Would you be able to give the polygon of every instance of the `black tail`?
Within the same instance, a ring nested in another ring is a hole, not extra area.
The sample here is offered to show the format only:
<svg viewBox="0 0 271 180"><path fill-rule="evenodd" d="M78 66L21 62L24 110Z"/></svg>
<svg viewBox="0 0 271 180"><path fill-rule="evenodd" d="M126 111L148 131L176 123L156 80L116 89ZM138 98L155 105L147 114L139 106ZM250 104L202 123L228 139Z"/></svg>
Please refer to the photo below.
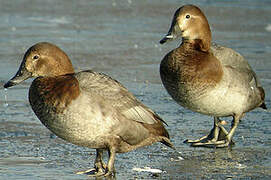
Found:
<svg viewBox="0 0 271 180"><path fill-rule="evenodd" d="M263 88L262 87L258 87L258 89L259 89L262 101L262 104L258 107L264 108L262 109L267 109L266 104L264 102L265 96L265 92Z"/></svg>
<svg viewBox="0 0 271 180"><path fill-rule="evenodd" d="M266 105L267 104L263 103L258 107L264 108L262 109L267 109Z"/></svg>
<svg viewBox="0 0 271 180"><path fill-rule="evenodd" d="M162 140L161 142L160 140L160 142L169 147L175 150L176 150L174 146L170 140L168 138L164 137Z"/></svg>

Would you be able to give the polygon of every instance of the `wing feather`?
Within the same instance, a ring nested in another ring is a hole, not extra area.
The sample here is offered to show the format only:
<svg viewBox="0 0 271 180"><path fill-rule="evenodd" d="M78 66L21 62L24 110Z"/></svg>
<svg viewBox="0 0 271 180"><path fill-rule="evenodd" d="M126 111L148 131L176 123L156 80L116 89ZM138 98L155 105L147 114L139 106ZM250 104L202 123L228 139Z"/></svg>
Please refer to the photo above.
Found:
<svg viewBox="0 0 271 180"><path fill-rule="evenodd" d="M161 118L150 109L137 100L134 95L127 90L122 84L108 76L104 74L91 71L83 71L76 74L77 79L80 81L80 88L84 91L94 94L104 101L107 101L110 106L111 106L128 119L143 123L152 124L159 122L157 121L165 122Z"/></svg>

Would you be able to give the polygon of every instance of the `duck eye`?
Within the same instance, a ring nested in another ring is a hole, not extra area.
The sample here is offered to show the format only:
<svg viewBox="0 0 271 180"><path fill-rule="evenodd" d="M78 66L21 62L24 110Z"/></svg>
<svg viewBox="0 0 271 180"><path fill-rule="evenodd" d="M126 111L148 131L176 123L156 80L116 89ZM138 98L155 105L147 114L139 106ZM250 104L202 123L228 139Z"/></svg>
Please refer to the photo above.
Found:
<svg viewBox="0 0 271 180"><path fill-rule="evenodd" d="M34 55L32 58L35 60L39 59L39 55Z"/></svg>
<svg viewBox="0 0 271 180"><path fill-rule="evenodd" d="M190 15L186 15L186 19L189 19L190 17Z"/></svg>

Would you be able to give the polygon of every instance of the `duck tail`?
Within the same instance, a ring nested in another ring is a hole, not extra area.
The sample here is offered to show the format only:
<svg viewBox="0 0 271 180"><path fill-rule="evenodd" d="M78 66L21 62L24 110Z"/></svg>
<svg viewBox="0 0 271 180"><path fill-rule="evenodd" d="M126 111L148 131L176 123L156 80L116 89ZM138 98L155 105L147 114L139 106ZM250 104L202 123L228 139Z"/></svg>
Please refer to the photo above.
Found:
<svg viewBox="0 0 271 180"><path fill-rule="evenodd" d="M260 108L267 110L266 104L264 102L258 107L262 107Z"/></svg>
<svg viewBox="0 0 271 180"><path fill-rule="evenodd" d="M263 88L262 87L258 87L258 89L259 89L262 101L262 105L261 103L259 107L264 108L262 109L267 109L266 105L264 101L265 97L265 93Z"/></svg>
<svg viewBox="0 0 271 180"><path fill-rule="evenodd" d="M165 137L164 136L160 142L169 147L175 150L176 150L173 144L168 138Z"/></svg>

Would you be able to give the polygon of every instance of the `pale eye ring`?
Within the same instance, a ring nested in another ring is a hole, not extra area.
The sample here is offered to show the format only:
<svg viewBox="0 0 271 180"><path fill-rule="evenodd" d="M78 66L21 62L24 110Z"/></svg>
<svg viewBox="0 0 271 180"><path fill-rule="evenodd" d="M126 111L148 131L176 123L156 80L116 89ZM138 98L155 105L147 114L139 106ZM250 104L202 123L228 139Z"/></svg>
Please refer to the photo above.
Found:
<svg viewBox="0 0 271 180"><path fill-rule="evenodd" d="M35 55L31 58L35 60L39 59L39 55Z"/></svg>
<svg viewBox="0 0 271 180"><path fill-rule="evenodd" d="M189 19L190 17L190 15L186 15L186 19Z"/></svg>

